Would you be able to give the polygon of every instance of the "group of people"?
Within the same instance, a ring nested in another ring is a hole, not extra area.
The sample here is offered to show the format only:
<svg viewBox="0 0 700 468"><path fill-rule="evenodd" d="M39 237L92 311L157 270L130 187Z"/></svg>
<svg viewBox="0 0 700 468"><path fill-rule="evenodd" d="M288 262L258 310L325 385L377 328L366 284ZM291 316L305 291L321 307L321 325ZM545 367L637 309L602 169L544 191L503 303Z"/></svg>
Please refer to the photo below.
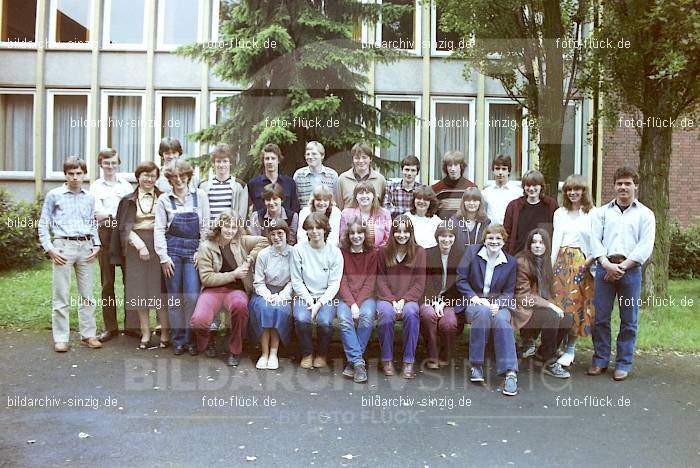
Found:
<svg viewBox="0 0 700 468"><path fill-rule="evenodd" d="M522 357L541 360L545 375L568 379L578 337L592 333L595 350L589 376L605 373L611 355L611 312L617 296L621 319L614 379L625 380L633 362L642 265L650 256L654 243L655 215L635 198L640 178L634 169L620 166L614 174L615 200L594 209L586 182L578 175L567 177L562 189L563 206L546 193L545 178L535 169L524 174L520 185L510 180L511 159L501 155L492 160L493 183L481 190L465 177L466 163L461 153L453 151L443 155L444 178L431 187L419 184L420 160L408 155L401 163L402 180L388 181L371 167L372 149L361 142L351 148L352 167L341 174L323 164L325 148L317 141L306 144L306 165L291 177L278 173L283 156L277 144L266 144L259 157L264 172L246 183L230 174L234 156L227 145L218 145L211 154L213 176L198 182L176 139L166 138L160 142L161 167L150 161L139 164L135 171L136 188L118 175L119 157L114 149L104 149L97 157L103 175L85 190L86 162L72 156L64 162L65 184L47 193L38 227L41 243L53 262L52 326L55 352L69 350L68 312L71 269L75 269L80 297L78 312L82 344L95 349L119 334L114 287L116 265L122 269L124 283L125 333L140 337L140 349L172 347L174 355L203 353L214 358L221 311L229 331L227 364L237 367L248 335L261 345L257 369L278 369L280 346L288 346L296 334L303 369L325 368L336 316L346 360L343 375L359 383L367 382L366 349L376 323L382 373L394 376L394 335L396 322L401 320L403 352L400 376L414 379L417 342L422 334L427 348L427 369L449 366L457 338L469 323L470 381L483 382L487 343L492 340L497 374L504 376L503 394L517 394L518 357L514 330L519 332ZM97 335L93 294L93 260L100 263L104 332ZM152 333L150 311L156 309L159 334Z"/></svg>

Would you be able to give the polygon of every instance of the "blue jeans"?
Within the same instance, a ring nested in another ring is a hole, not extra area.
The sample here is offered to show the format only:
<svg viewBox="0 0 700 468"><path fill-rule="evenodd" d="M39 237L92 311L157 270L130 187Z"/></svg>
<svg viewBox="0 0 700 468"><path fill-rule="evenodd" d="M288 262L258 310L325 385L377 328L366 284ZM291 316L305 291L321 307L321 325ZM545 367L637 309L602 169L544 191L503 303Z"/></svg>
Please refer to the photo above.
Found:
<svg viewBox="0 0 700 468"><path fill-rule="evenodd" d="M488 307L481 305L471 304L466 307L467 320L471 325L469 348L469 358L472 365L477 366L483 365L485 348L489 330L493 330L494 345L496 357L496 369L498 375L510 371L518 372L518 366L514 335L511 323L511 315L509 309L505 308L499 310L497 314L493 315Z"/></svg>
<svg viewBox="0 0 700 468"><path fill-rule="evenodd" d="M638 301L640 296L642 277L642 267L638 266L627 271L620 280L613 282L605 281L605 269L600 266L596 269L594 298L595 314L595 322L592 334L594 348L593 365L604 368L608 366L611 355L611 316L614 302L617 295L620 318L620 328L617 337L616 370L630 371L632 365L638 325Z"/></svg>
<svg viewBox="0 0 700 468"><path fill-rule="evenodd" d="M168 300L168 308L171 330L171 338L174 346L185 346L194 345L194 336L191 332L189 324L196 306L201 287L199 275L195 268L191 257L170 256L174 266L172 278L165 278Z"/></svg>
<svg viewBox="0 0 700 468"><path fill-rule="evenodd" d="M360 306L360 314L356 330L350 307L345 302L341 301L338 306L337 312L341 337L347 361L355 365L365 365L363 354L371 336L375 318L376 302L373 298L367 298Z"/></svg>
<svg viewBox="0 0 700 468"><path fill-rule="evenodd" d="M296 297L293 302L293 313L296 333L302 352L302 356L307 356L313 354L312 326L311 313L307 306L306 302ZM336 306L329 304L324 304L319 310L315 318L317 326L318 350L317 355L323 356L327 356L333 330L333 322L336 312Z"/></svg>

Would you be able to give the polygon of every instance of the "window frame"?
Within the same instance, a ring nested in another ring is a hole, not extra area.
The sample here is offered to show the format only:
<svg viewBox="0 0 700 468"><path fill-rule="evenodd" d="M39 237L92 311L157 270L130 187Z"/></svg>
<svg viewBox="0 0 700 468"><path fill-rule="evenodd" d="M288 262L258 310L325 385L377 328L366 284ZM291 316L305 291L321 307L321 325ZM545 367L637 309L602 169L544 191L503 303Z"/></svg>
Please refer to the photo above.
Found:
<svg viewBox="0 0 700 468"><path fill-rule="evenodd" d="M169 0L157 0L157 9L158 7L156 26L156 51L165 51L170 52L185 44L174 44L164 42L165 9L165 3ZM202 42L204 34L203 15L203 0L189 0L197 2L197 19L196 38L195 42Z"/></svg>
<svg viewBox="0 0 700 468"><path fill-rule="evenodd" d="M447 51L438 49L437 46L438 21L437 14L437 7L435 3L431 1L431 35L430 39L431 43L430 52L431 56L438 57L449 57L453 52L453 50ZM473 35L470 38L470 42L474 40Z"/></svg>
<svg viewBox="0 0 700 468"><path fill-rule="evenodd" d="M8 41L4 41L0 40L0 49L32 49L37 47L37 41L36 41L38 29L39 21L39 9L38 0L34 0L36 7L36 12L34 25L34 29L35 41L28 42ZM5 21L4 16L0 10L0 21ZM8 0L0 0L0 8L4 8L4 1ZM0 28L2 27L2 23L0 23ZM30 0L24 0L25 2Z"/></svg>
<svg viewBox="0 0 700 468"><path fill-rule="evenodd" d="M46 159L45 163L46 179L51 180L64 180L64 174L60 171L54 171L52 168L53 164L53 145L54 113L55 97L66 95L78 95L87 97L86 108L86 113L89 119L92 102L92 97L89 89L49 89L47 93L46 133ZM86 149L89 151L93 126L89 125L86 128ZM82 155L89 164L89 154Z"/></svg>
<svg viewBox="0 0 700 468"><path fill-rule="evenodd" d="M130 90L118 90L106 89L101 91L100 102L100 132L99 136L100 148L104 148L108 146L108 134L109 128L107 124L109 116L109 97L114 96L137 96L141 97L141 126L142 130L141 135L140 147L142 155L139 163L147 161L148 157L146 151L146 133L148 129L146 122L146 91ZM126 179L131 182L137 182L133 172L118 172L118 176ZM100 169L98 165L97 169L98 173ZM119 154L119 148L116 149Z"/></svg>
<svg viewBox="0 0 700 468"><path fill-rule="evenodd" d="M583 134L582 124L583 120L582 109L582 102L578 99L573 99L569 101L568 106L574 106L574 174L582 175L583 166L582 165L582 152ZM559 180L558 184L560 191L563 186L564 182Z"/></svg>
<svg viewBox="0 0 700 468"><path fill-rule="evenodd" d="M88 0L89 6L89 11L88 15L89 19L89 24L88 29L90 32L90 37L88 41L83 43L72 42L66 43L56 41L55 36L56 38L57 27L56 23L57 19L57 4L59 0L50 0L49 11L49 22L48 49L87 50L92 48L93 44L96 40L95 35L95 26L93 23L93 18L96 5L96 0Z"/></svg>
<svg viewBox="0 0 700 468"><path fill-rule="evenodd" d="M484 115L484 159L483 165L484 173L484 181L485 185L496 182L492 177L492 172L490 166L490 160L489 156L490 150L489 126L490 118L490 104L509 104L517 106L517 102L509 98L495 97L489 97L484 100L485 104ZM529 137L528 112L527 108L522 108L523 116L521 142L522 146L521 153L521 165L523 173L529 169L530 158L529 157ZM520 179L511 179L513 180L521 180Z"/></svg>
<svg viewBox="0 0 700 468"><path fill-rule="evenodd" d="M414 16L414 49L394 49L399 50L406 52L411 55L418 56L422 56L422 0L414 0L415 15ZM375 26L375 47L381 47L382 39L382 27L383 23L381 17ZM377 4L382 4L384 0L377 0Z"/></svg>
<svg viewBox="0 0 700 468"><path fill-rule="evenodd" d="M421 145L422 133L421 129L422 125L422 96L418 95L404 95L376 94L375 99L376 105L381 111L383 102L387 101L410 102L414 102L414 115L416 118L414 126L414 142L415 150L414 155L420 159L421 159ZM375 130L377 134L381 134L381 115L377 122ZM375 146L374 153L376 157L381 158L381 152L382 148L379 146ZM418 181L421 177L420 173L418 175ZM389 178L393 180L398 178Z"/></svg>
<svg viewBox="0 0 700 468"><path fill-rule="evenodd" d="M112 5L115 0L104 0L103 22L102 48L106 50L141 51L146 50L147 46L148 29L148 25L146 21L147 16L148 0L143 0L143 17L144 17L141 43L122 43L110 44L111 27L111 9Z"/></svg>
<svg viewBox="0 0 700 468"><path fill-rule="evenodd" d="M12 179L29 180L34 180L34 166L36 162L35 158L37 143L35 137L35 121L38 109L37 108L36 90L32 89L4 88L0 88L0 94L7 95L32 95L32 120L31 124L32 128L32 143L31 166L31 171L0 171L0 177Z"/></svg>
<svg viewBox="0 0 700 468"><path fill-rule="evenodd" d="M154 154L157 154L157 148L163 136L162 120L163 116L162 110L163 98L174 97L189 97L195 99L195 131L201 130L200 115L200 107L201 91L155 91L155 120L154 124L155 134L155 138L154 142L156 150ZM188 155L198 157L202 152L202 142L195 142L197 154ZM160 166L160 158L154 156L154 161ZM184 142L181 142L184 152Z"/></svg>
<svg viewBox="0 0 700 468"><path fill-rule="evenodd" d="M436 135L437 127L433 123L437 123L437 104L469 104L469 136L468 140L469 144L469 152L466 156L468 169L468 180L475 181L476 155L476 97L457 97L431 96L430 113L430 136L429 177L432 185L443 178L443 174L434 174L433 171L437 155L436 142Z"/></svg>

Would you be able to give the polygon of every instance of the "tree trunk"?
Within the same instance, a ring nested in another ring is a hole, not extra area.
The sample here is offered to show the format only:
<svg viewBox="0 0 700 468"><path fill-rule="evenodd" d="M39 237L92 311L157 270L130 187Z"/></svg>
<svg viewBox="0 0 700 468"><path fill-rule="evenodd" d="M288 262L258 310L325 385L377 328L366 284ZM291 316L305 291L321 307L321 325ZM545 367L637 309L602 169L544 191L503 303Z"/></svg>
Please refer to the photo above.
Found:
<svg viewBox="0 0 700 468"><path fill-rule="evenodd" d="M668 272L670 245L669 184L670 161L672 149L672 135L673 129L669 127L659 127L651 125L643 127L640 151L640 190L639 197L640 201L654 212L656 220L656 233L654 249L650 258L644 266L643 275L644 279L642 297L647 297L651 295L661 296L666 295L668 284ZM645 119L650 116L644 115Z"/></svg>

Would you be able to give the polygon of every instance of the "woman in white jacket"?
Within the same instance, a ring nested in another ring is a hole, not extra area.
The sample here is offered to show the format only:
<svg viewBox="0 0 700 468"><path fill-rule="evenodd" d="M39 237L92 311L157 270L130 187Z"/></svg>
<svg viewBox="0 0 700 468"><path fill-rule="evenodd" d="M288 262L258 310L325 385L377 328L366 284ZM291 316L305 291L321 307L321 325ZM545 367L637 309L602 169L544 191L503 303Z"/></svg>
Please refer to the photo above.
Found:
<svg viewBox="0 0 700 468"><path fill-rule="evenodd" d="M580 175L571 175L565 181L562 189L564 205L555 211L553 219L552 261L553 269L553 295L558 306L567 314L573 314L573 327L568 333L566 349L558 361L563 366L570 366L574 359L576 337L590 335L591 327L594 322L593 295L593 277L590 273L590 267L596 260L591 256L590 239L590 221L593 208L588 187Z"/></svg>

